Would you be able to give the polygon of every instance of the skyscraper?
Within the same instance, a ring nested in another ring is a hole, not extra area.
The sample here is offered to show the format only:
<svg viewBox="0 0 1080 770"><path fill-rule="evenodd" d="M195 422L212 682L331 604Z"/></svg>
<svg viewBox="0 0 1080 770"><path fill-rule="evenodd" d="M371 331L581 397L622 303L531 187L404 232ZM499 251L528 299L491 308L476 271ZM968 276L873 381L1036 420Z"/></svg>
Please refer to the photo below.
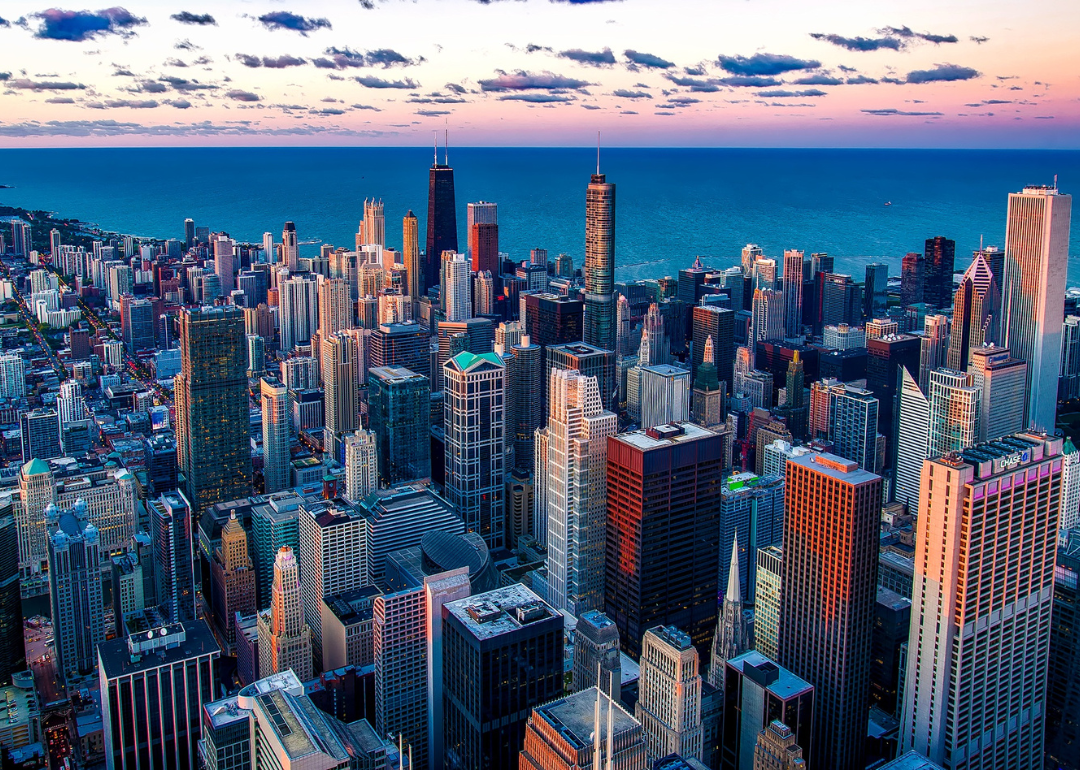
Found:
<svg viewBox="0 0 1080 770"><path fill-rule="evenodd" d="M345 278L322 279L318 284L318 310L319 314L318 329L324 339L334 333L348 329L353 326L353 309L349 283Z"/></svg>
<svg viewBox="0 0 1080 770"><path fill-rule="evenodd" d="M377 465L382 483L390 485L430 477L430 388L427 378L402 367L392 366L379 366L369 370L368 412L371 429L375 434L378 457Z"/></svg>
<svg viewBox="0 0 1080 770"><path fill-rule="evenodd" d="M640 424L645 428L688 420L690 416L689 407L691 384L689 370L671 365L655 365L641 368L640 381L640 391L641 407Z"/></svg>
<svg viewBox="0 0 1080 770"><path fill-rule="evenodd" d="M706 428L723 424L725 417L724 405L726 386L717 378L717 371L714 361L714 352L713 339L711 335L705 339L703 359L697 368L693 384L691 411L694 421Z"/></svg>
<svg viewBox="0 0 1080 770"><path fill-rule="evenodd" d="M547 506L547 561L549 592L548 601L556 608L576 616L588 610L601 609L603 601L605 531L607 440L617 433L617 415L604 409L596 380L573 370L555 371L550 376L550 412L547 426L548 438L547 475L537 483L544 483Z"/></svg>
<svg viewBox="0 0 1080 770"><path fill-rule="evenodd" d="M217 502L245 497L251 493L251 462L248 437L249 425L244 324L242 310L230 307L181 308L179 317L181 358L181 372L175 379L178 459L186 484L186 496L197 513Z"/></svg>
<svg viewBox="0 0 1080 770"><path fill-rule="evenodd" d="M45 510L46 524L49 530L48 539L49 593L54 629L56 669L65 684L74 686L75 680L93 673L96 658L96 646L105 641L104 612L99 551L98 530L90 523L86 503L80 500L69 510L61 510L51 503Z"/></svg>
<svg viewBox="0 0 1080 770"><path fill-rule="evenodd" d="M920 536L916 538L915 575L900 742L901 750L913 749L948 768L1008 767L1029 770L1043 767L1047 674L1061 468L1061 438L1035 434L1019 434L924 463L918 516Z"/></svg>
<svg viewBox="0 0 1080 770"><path fill-rule="evenodd" d="M247 535L234 510L221 533L221 542L214 554L211 579L213 594L213 617L220 637L225 640L226 649L231 649L236 635L235 616L247 616L256 612L256 577L249 553Z"/></svg>
<svg viewBox="0 0 1080 770"><path fill-rule="evenodd" d="M605 174L601 174L597 173L592 176L586 192L586 210L585 281L585 317L584 342L606 350L615 350L615 336L616 332L614 296L615 249L615 184L606 182Z"/></svg>
<svg viewBox="0 0 1080 770"><path fill-rule="evenodd" d="M479 533L491 548L501 547L505 541L504 480L504 384L505 368L500 358L493 353L476 354L464 352L448 360L443 369L445 377L444 415L446 496L462 517L467 530Z"/></svg>
<svg viewBox="0 0 1080 770"><path fill-rule="evenodd" d="M24 641L24 617L21 601L18 533L15 519L11 516L9 507L0 517L0 682L11 683L13 674L26 670L27 662Z"/></svg>
<svg viewBox="0 0 1080 770"><path fill-rule="evenodd" d="M576 370L587 376L595 377L599 388L601 401L605 409L612 409L614 399L617 389L615 378L615 356L612 351L601 349L583 342L574 342L556 345L548 345L544 351L544 370L545 386L549 384L551 372L555 370Z"/></svg>
<svg viewBox="0 0 1080 770"><path fill-rule="evenodd" d="M280 310L279 317L281 349L283 353L289 353L298 345L307 344L318 329L319 319L318 291L319 285L313 276L307 274L293 275L286 277L284 273L279 273L282 279L279 283L280 301Z"/></svg>
<svg viewBox="0 0 1080 770"><path fill-rule="evenodd" d="M1002 342L1015 357L1027 362L1027 394L1025 414L1025 427L1033 425L1042 430L1051 430L1055 426L1057 382L1060 365L1061 334L1064 311L1064 290L1066 285L1072 197L1059 192L1056 187L1026 187L1021 193L1010 193L1006 236L1004 277L1002 288Z"/></svg>
<svg viewBox="0 0 1080 770"><path fill-rule="evenodd" d="M706 340L711 336L716 376L723 385L721 389L725 392L731 388L733 381L734 339L735 310L709 305L694 306L692 313L693 347L691 360L693 373L696 378L698 368L704 359Z"/></svg>
<svg viewBox="0 0 1080 770"><path fill-rule="evenodd" d="M458 252L458 241L453 170L444 159L444 165L437 162L437 149L435 160L429 171L429 177L425 285L429 288L440 284L441 255L445 251Z"/></svg>
<svg viewBox="0 0 1080 770"><path fill-rule="evenodd" d="M157 499L148 502L153 545L157 600L163 613L172 623L193 623L196 619L193 538L193 512L181 493L167 493Z"/></svg>
<svg viewBox="0 0 1080 770"><path fill-rule="evenodd" d="M943 315L927 315L924 320L924 330L920 340L919 384L924 391L928 389L929 384L930 372L945 365L950 341L949 332L949 319Z"/></svg>
<svg viewBox="0 0 1080 770"><path fill-rule="evenodd" d="M598 688L591 687L533 709L528 722L524 745L517 767L521 770L574 770L591 767L614 768L621 770L646 770L647 760L642 726L614 698L603 696Z"/></svg>
<svg viewBox="0 0 1080 770"><path fill-rule="evenodd" d="M909 252L902 259L901 292L901 305L906 307L914 304L923 302L924 298L925 274L925 262L924 255L916 252Z"/></svg>
<svg viewBox="0 0 1080 770"><path fill-rule="evenodd" d="M288 389L276 378L262 377L260 381L260 399L262 419L263 471L264 493L277 492L289 486L290 468L290 434Z"/></svg>
<svg viewBox="0 0 1080 770"><path fill-rule="evenodd" d="M19 413L20 439L23 463L27 463L34 459L43 461L63 456L60 438L60 425L56 411L51 409L36 409Z"/></svg>
<svg viewBox="0 0 1080 770"><path fill-rule="evenodd" d="M378 488L378 475L376 436L372 431L360 429L344 438L344 466L346 470L346 498L353 502L358 502Z"/></svg>
<svg viewBox="0 0 1080 770"><path fill-rule="evenodd" d="M574 634L572 691L580 692L594 686L615 699L619 699L621 683L621 661L618 629L612 620L598 610L587 610L579 616Z"/></svg>
<svg viewBox="0 0 1080 770"><path fill-rule="evenodd" d="M1080 766L1080 758L1075 750L1080 737L1080 646L1077 642L1080 631L1080 529L1066 533L1058 548L1054 582L1054 601L1050 634L1047 709L1046 757L1048 765L1063 770L1077 770ZM1075 457L1076 451L1074 446L1071 451Z"/></svg>
<svg viewBox="0 0 1080 770"><path fill-rule="evenodd" d="M746 599L753 605L756 579L756 563L754 555L758 549L781 544L783 535L784 505L784 477L760 476L747 472L730 475L720 486L720 516L719 549L717 586L730 587L730 564L736 565L740 587L746 586Z"/></svg>
<svg viewBox="0 0 1080 770"><path fill-rule="evenodd" d="M635 717L642 723L648 759L652 762L672 754L700 760L703 752L703 732L701 712L702 679L699 669L699 657L689 634L673 626L657 626L646 631L641 643L641 673L639 681L639 697L635 707Z"/></svg>
<svg viewBox="0 0 1080 770"><path fill-rule="evenodd" d="M955 255L955 241L941 236L936 236L925 240L924 257L924 278L923 301L934 309L948 308L952 298L953 278Z"/></svg>
<svg viewBox="0 0 1080 770"><path fill-rule="evenodd" d="M862 769L869 687L869 660L876 588L872 579L876 569L882 484L882 478L860 468L853 462L825 452L788 459L786 466L786 510L783 551L783 580L779 656L781 665L815 686L813 738L810 745L812 767L833 770Z"/></svg>
<svg viewBox="0 0 1080 770"><path fill-rule="evenodd" d="M778 546L768 546L757 551L756 558L757 570L754 591L755 600L754 619L754 646L757 651L768 657L773 658L777 657L781 606L782 568L782 548Z"/></svg>
<svg viewBox="0 0 1080 770"><path fill-rule="evenodd" d="M322 339L322 369L324 385L325 420L324 443L326 456L340 462L344 460L345 438L359 428L359 417L358 346L355 338L342 332Z"/></svg>
<svg viewBox="0 0 1080 770"><path fill-rule="evenodd" d="M378 595L374 600L373 623L375 675L375 726L379 733L385 735L400 735L410 749L410 760L421 768L430 766L428 739L428 727L431 705L428 700L427 601L424 587L420 586Z"/></svg>
<svg viewBox="0 0 1080 770"><path fill-rule="evenodd" d="M982 396L981 389L973 384L973 377L969 374L942 368L929 373L929 431L928 456L934 458L972 446L978 441Z"/></svg>
<svg viewBox="0 0 1080 770"><path fill-rule="evenodd" d="M929 452L930 420L930 401L906 367L900 370L900 385L898 389L897 404L898 408L893 469L894 474L892 499L905 505L911 511L918 506L919 490L919 481L922 465Z"/></svg>
<svg viewBox="0 0 1080 770"><path fill-rule="evenodd" d="M259 613L258 622L259 644L259 676L264 677L290 669L304 682L312 677L312 645L311 630L305 622L302 602L298 563L292 547L282 546L275 556L270 602L270 608Z"/></svg>
<svg viewBox="0 0 1080 770"><path fill-rule="evenodd" d="M544 401L537 395L543 392L544 362L542 349L524 334L519 341L508 348L512 355L506 360L507 398L505 409L507 420L506 437L507 449L512 443L515 468L531 473L534 463L534 432L546 422L542 409Z"/></svg>
<svg viewBox="0 0 1080 770"><path fill-rule="evenodd" d="M386 242L384 207L382 200L377 201L373 198L364 200L363 233L363 245L376 245L385 248Z"/></svg>
<svg viewBox="0 0 1080 770"><path fill-rule="evenodd" d="M973 352L987 343L991 343L997 339L997 327L1000 323L1000 293L998 281L981 253L976 253L972 263L963 275L954 298L952 325L946 364L951 370L965 370L970 362Z"/></svg>
<svg viewBox="0 0 1080 770"><path fill-rule="evenodd" d="M294 222L288 221L284 224L282 236L282 261L286 269L294 273L299 268L299 251L296 228Z"/></svg>
<svg viewBox="0 0 1080 770"><path fill-rule="evenodd" d="M716 623L717 609L719 548L717 540L720 529L719 490L723 465L723 436L685 422L608 438L606 571L605 576L605 614L617 624L626 651L633 656L641 655L640 639L646 630L657 625L673 625L688 630L700 652L707 653ZM656 602L644 597L664 597Z"/></svg>
<svg viewBox="0 0 1080 770"><path fill-rule="evenodd" d="M750 646L750 636L745 616L741 585L739 577L739 549L736 535L732 548L728 574L727 586L715 634L712 643L708 676L709 683L715 688L723 691L725 666L726 662L745 652Z"/></svg>
<svg viewBox="0 0 1080 770"><path fill-rule="evenodd" d="M449 259L443 260L444 282L442 288L447 321L465 321L472 317L472 282L469 265L464 254L455 254Z"/></svg>
<svg viewBox="0 0 1080 770"><path fill-rule="evenodd" d="M902 367L917 378L921 349L920 339L916 336L904 334L893 334L883 337L867 340L868 357L866 375L868 388L879 401L879 428L892 443L895 438L893 434L894 407L899 381L899 371Z"/></svg>
<svg viewBox="0 0 1080 770"><path fill-rule="evenodd" d="M425 266L421 263L418 229L418 219L410 209L403 219L403 261L406 271L406 278L405 293L415 306L426 291L426 283Z"/></svg>
<svg viewBox="0 0 1080 770"><path fill-rule="evenodd" d="M862 469L873 472L877 471L877 445L879 401L869 391L849 385L838 385L829 389L828 398L829 404L828 437L834 444L834 454L853 461Z"/></svg>
<svg viewBox="0 0 1080 770"><path fill-rule="evenodd" d="M800 335L802 328L802 295L804 276L804 252L795 250L785 250L784 256L783 270L784 316L785 337L796 337Z"/></svg>
<svg viewBox="0 0 1080 770"><path fill-rule="evenodd" d="M499 235L497 213L497 204L485 202L468 203L467 212L468 244L468 255L471 259L472 270L476 272L489 271L494 275L501 273L499 261Z"/></svg>
<svg viewBox="0 0 1080 770"><path fill-rule="evenodd" d="M874 262L866 265L865 272L865 280L863 293L864 305L864 318L869 319L877 317L887 309L888 264Z"/></svg>
<svg viewBox="0 0 1080 770"><path fill-rule="evenodd" d="M783 292L767 289L757 289L754 293L752 305L751 347L760 341L783 339L785 332L785 321L784 296Z"/></svg>

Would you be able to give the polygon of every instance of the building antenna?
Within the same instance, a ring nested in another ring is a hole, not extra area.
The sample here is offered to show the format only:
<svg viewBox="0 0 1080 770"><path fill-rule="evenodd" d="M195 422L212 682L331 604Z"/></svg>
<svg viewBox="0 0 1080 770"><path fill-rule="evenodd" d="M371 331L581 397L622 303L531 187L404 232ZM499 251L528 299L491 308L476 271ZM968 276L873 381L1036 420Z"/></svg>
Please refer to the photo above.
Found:
<svg viewBox="0 0 1080 770"><path fill-rule="evenodd" d="M601 137L601 133L598 129L597 136L597 159L596 174L599 175L600 173L600 151Z"/></svg>
<svg viewBox="0 0 1080 770"><path fill-rule="evenodd" d="M437 160L437 130L433 130L433 135L434 157L434 163L436 166L438 165Z"/></svg>
<svg viewBox="0 0 1080 770"><path fill-rule="evenodd" d="M448 166L448 119L446 126L444 130L444 165Z"/></svg>
<svg viewBox="0 0 1080 770"><path fill-rule="evenodd" d="M980 234L980 252L984 251L983 238L984 238L983 234Z"/></svg>
<svg viewBox="0 0 1080 770"><path fill-rule="evenodd" d="M1055 192L1058 188L1058 174L1054 174L1054 185L1053 185Z"/></svg>
<svg viewBox="0 0 1080 770"><path fill-rule="evenodd" d="M613 672L609 670L609 689L608 694L607 727L606 766L606 770L612 770L613 740L613 699L611 695L613 676Z"/></svg>

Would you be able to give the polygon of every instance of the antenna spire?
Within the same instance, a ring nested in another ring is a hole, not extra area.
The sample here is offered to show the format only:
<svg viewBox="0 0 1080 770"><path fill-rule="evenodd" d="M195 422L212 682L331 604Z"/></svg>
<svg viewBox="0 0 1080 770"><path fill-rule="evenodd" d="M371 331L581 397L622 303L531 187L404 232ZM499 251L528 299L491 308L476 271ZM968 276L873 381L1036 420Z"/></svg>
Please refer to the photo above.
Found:
<svg viewBox="0 0 1080 770"><path fill-rule="evenodd" d="M597 157L596 174L599 175L600 173L600 153L601 137L601 133L599 130L597 133Z"/></svg>
<svg viewBox="0 0 1080 770"><path fill-rule="evenodd" d="M1054 186L1055 192L1058 188L1058 174L1054 174Z"/></svg>
<svg viewBox="0 0 1080 770"><path fill-rule="evenodd" d="M446 126L444 129L444 165L448 166L448 119Z"/></svg>
<svg viewBox="0 0 1080 770"><path fill-rule="evenodd" d="M433 130L433 136L434 158L434 165L438 166L437 159L437 130Z"/></svg>

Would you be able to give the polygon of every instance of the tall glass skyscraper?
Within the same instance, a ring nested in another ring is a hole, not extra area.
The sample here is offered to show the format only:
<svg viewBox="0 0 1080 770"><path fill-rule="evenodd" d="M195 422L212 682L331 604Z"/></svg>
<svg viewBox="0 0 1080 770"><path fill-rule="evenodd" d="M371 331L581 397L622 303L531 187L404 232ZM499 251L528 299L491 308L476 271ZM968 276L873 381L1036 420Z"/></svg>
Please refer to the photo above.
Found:
<svg viewBox="0 0 1080 770"><path fill-rule="evenodd" d="M614 294L615 246L615 184L606 182L605 174L593 174L587 189L586 202L585 317L584 341L606 350L615 350L615 336L616 332Z"/></svg>
<svg viewBox="0 0 1080 770"><path fill-rule="evenodd" d="M437 163L437 150L435 160L429 171L429 184L426 253L425 286L430 287L440 284L441 255L443 251L458 251L454 179L453 170L444 159L444 164Z"/></svg>

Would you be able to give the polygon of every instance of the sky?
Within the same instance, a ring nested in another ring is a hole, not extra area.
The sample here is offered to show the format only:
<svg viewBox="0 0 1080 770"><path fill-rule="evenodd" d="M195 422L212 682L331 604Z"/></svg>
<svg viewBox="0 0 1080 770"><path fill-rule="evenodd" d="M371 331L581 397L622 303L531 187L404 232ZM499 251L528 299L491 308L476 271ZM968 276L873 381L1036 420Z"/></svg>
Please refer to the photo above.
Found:
<svg viewBox="0 0 1080 770"><path fill-rule="evenodd" d="M418 0L137 0L106 8L6 0L0 4L0 147L246 145L415 146L433 142L433 132L449 129L451 144L475 146L588 146L600 131L606 146L895 147L1080 149L1080 4L1073 0L907 0Z"/></svg>

